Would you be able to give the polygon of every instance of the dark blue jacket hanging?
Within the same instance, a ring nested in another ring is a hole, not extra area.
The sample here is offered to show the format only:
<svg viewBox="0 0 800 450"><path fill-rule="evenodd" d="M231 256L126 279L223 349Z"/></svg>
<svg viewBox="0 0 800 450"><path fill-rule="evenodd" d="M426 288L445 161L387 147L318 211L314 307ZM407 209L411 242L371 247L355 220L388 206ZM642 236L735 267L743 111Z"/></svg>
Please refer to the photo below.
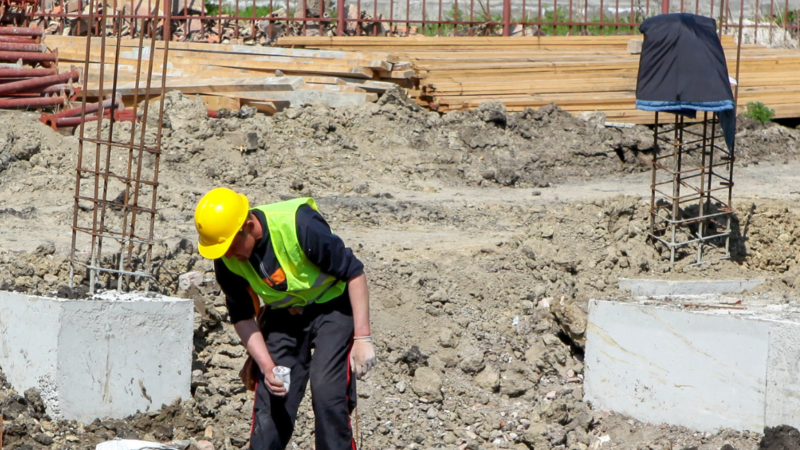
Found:
<svg viewBox="0 0 800 450"><path fill-rule="evenodd" d="M718 113L728 147L732 152L735 130L734 100L722 45L716 33L716 21L711 18L685 13L658 15L645 20L640 27L644 40L640 60L636 96L636 107L641 110L670 112L694 118L697 111L710 111Z"/></svg>

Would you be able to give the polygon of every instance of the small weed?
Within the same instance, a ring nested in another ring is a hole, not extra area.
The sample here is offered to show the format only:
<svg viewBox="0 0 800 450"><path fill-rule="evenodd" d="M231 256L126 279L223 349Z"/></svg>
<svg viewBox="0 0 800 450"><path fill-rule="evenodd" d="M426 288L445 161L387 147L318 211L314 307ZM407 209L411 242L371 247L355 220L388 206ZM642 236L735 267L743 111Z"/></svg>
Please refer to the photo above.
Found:
<svg viewBox="0 0 800 450"><path fill-rule="evenodd" d="M759 122L763 125L773 119L775 115L775 110L770 108L762 102L747 102L747 111L742 115L749 118L750 118Z"/></svg>

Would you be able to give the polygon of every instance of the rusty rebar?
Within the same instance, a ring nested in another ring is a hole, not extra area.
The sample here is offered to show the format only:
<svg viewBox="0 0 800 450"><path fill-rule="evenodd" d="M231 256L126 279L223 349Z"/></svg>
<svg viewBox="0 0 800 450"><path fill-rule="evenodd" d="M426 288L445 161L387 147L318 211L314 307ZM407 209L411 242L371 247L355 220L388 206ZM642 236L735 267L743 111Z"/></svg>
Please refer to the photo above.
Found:
<svg viewBox="0 0 800 450"><path fill-rule="evenodd" d="M100 33L100 47L97 96L102 97L110 91L111 96L102 102L92 104L87 101L88 75L83 77L84 85L80 116L75 115L75 109L43 116L43 120L48 121L56 127L81 125L80 140L82 153L88 144L94 144L94 168L86 168L79 164L76 185L76 207L73 222L73 240L78 232L88 234L92 240L89 264L71 259L72 263L85 267L89 274L91 292L96 287L99 274L104 271L117 278L117 288L122 289L129 276L152 277L147 272L151 258L155 217L157 179L162 129L160 124L156 136L156 147L148 147L147 120L139 122L135 109L126 109L117 90L120 69L115 65L108 81L105 71L106 59L119 60L122 45L115 45L113 50L106 45L106 30L96 27L96 17L104 24L114 17L116 24L120 23L123 16L120 11L115 14L100 10L96 16L90 7L91 17L86 52L88 57L92 49L89 42L94 34ZM163 84L158 94L152 86L154 58L147 58L148 67L145 75L143 68L144 38L148 33L152 38L171 37L169 10L164 17L160 12L161 1L156 0L154 14L139 34L134 103L139 105L141 81L144 76L145 92L142 108L146 119L152 98L159 94L162 100L159 104L159 119L163 120L163 99L166 89L165 85L169 40L164 44L164 62L159 64ZM131 121L131 136L128 142L115 142L116 122ZM77 201L90 202L92 206L90 227L79 223ZM127 152L126 173L119 172L112 162L117 160L115 153L123 149ZM109 119L108 125L98 126L96 136L86 136L85 122ZM137 215L145 214L150 220L149 235L137 232ZM120 243L119 251L108 259L108 244L103 238L112 238ZM80 176L94 182L93 190L85 194L81 193ZM148 179L151 170L149 164L146 177L143 162L145 157L155 158L152 179ZM145 187L154 194L148 207L140 205ZM124 191L111 201L113 183L121 183ZM134 263L134 245L143 245L144 254ZM116 214L121 214L122 228L117 230L110 219ZM122 39L122 27L114 26L116 42ZM149 42L150 55L155 54L156 38ZM163 19L164 35L158 31ZM115 51L115 55L108 55L106 51ZM139 265L139 260L144 260L144 266Z"/></svg>
<svg viewBox="0 0 800 450"><path fill-rule="evenodd" d="M105 222L107 207L107 199L109 180L109 175L111 171L111 146L105 145L106 152L104 162L104 170L100 175L103 181L101 190L102 196L95 203L95 210L99 209L100 216L98 226L96 229L101 231L106 229ZM103 96L103 90L106 49L107 51L106 42L107 34L104 29L101 38L101 50L99 84L99 93ZM102 256L103 240L98 238L97 243L96 257L102 261ZM107 8L103 8L101 19L104 28L108 18L108 12ZM108 141L113 141L113 120L109 122ZM96 146L96 158L99 162L102 145L98 143ZM97 126L97 138L100 142L102 133L102 126ZM105 115L105 110L101 103L99 113ZM114 90L116 87L116 78L112 83ZM96 27L97 32L99 32L99 23ZM117 51L121 45L115 45ZM115 64L113 68L117 69L118 64ZM97 193L94 198L98 198ZM95 261L93 265L98 265ZM96 185L96 192L98 188Z"/></svg>
<svg viewBox="0 0 800 450"><path fill-rule="evenodd" d="M25 63L32 62L53 62L57 61L57 53L39 53L27 52L5 51L0 51L0 61L16 61L21 60Z"/></svg>
<svg viewBox="0 0 800 450"><path fill-rule="evenodd" d="M4 98L0 98L0 109L18 109L35 107L63 105L67 103L67 98L59 96L55 96L53 97L45 97L23 98L16 99Z"/></svg>
<svg viewBox="0 0 800 450"><path fill-rule="evenodd" d="M75 188L73 211L73 218L71 242L70 253L70 270L69 287L72 288L74 284L74 277L76 260L75 255L77 239L77 234L79 230L78 221L80 190L81 173L83 167L84 139L87 99L88 76L91 45L91 32L86 40L85 56L86 55L84 66L84 80L82 92L81 110L81 118L79 134L79 148L77 160ZM90 22L93 20L94 14L93 2L90 2L89 15ZM93 283L90 288L93 289Z"/></svg>
<svg viewBox="0 0 800 450"><path fill-rule="evenodd" d="M47 49L44 44L30 43L6 42L0 41L0 51L32 52L37 52L44 53Z"/></svg>
<svg viewBox="0 0 800 450"><path fill-rule="evenodd" d="M59 128L74 127L86 122L96 121L100 118L97 116L92 116L84 118L78 117L68 117L55 119L52 123L52 127L55 129ZM47 125L51 125L48 122Z"/></svg>
<svg viewBox="0 0 800 450"><path fill-rule="evenodd" d="M28 36L42 36L44 33L44 29L40 28L30 27L0 27L0 35Z"/></svg>
<svg viewBox="0 0 800 450"><path fill-rule="evenodd" d="M0 84L0 94L5 94L23 91L30 89L62 83L71 80L78 80L80 73L77 69L72 71L59 74L42 77L32 78L27 80Z"/></svg>
<svg viewBox="0 0 800 450"><path fill-rule="evenodd" d="M33 44L37 43L42 39L39 37L34 37L34 38L23 36L14 36L0 35L0 42L13 43L22 43Z"/></svg>
<svg viewBox="0 0 800 450"><path fill-rule="evenodd" d="M0 79L9 78L17 78L40 77L48 76L57 74L57 70L52 68L30 68L8 69L4 69L0 68Z"/></svg>
<svg viewBox="0 0 800 450"><path fill-rule="evenodd" d="M722 138L721 131L717 126L719 119L715 113L703 112L703 120L695 125L700 126L700 131L693 131L688 127L695 126L677 115L672 126L662 126L657 112L654 133L654 154L652 160L652 171L649 238L651 242L663 245L669 250L671 263L676 261L678 249L688 246L695 246L696 260L693 265L704 263L705 249L711 243L724 241L724 259L730 258L730 248L733 176L732 163L734 156L716 143ZM683 157L700 151L700 166L692 166L692 160ZM661 146L669 146L671 151L660 152ZM664 202L656 202L656 196L663 198ZM696 206L697 214L690 212ZM659 181L658 172L664 175Z"/></svg>
<svg viewBox="0 0 800 450"><path fill-rule="evenodd" d="M102 109L110 108L112 104L116 104L119 108L121 104L124 107L121 95L116 95L113 100L111 97L101 102L87 104L80 107L70 109L59 112L60 113L48 114L47 116L54 119L77 116L84 112L90 114Z"/></svg>

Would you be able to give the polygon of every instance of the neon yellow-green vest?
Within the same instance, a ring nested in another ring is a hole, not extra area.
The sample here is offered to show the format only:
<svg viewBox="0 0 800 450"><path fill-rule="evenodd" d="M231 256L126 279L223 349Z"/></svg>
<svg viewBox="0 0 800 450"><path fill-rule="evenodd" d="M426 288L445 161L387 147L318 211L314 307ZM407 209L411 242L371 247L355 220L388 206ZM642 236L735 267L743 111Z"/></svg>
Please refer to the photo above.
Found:
<svg viewBox="0 0 800 450"><path fill-rule="evenodd" d="M234 258L222 257L223 262L234 273L246 279L252 289L269 307L278 308L297 306L304 306L314 303L323 303L339 296L344 292L346 284L323 272L308 260L299 243L296 232L296 211L303 205L310 205L315 210L319 210L313 198L298 198L253 208L265 214L271 242L279 263L285 274L287 285L287 291L279 291L270 287L268 283L261 279L249 261L241 262Z"/></svg>

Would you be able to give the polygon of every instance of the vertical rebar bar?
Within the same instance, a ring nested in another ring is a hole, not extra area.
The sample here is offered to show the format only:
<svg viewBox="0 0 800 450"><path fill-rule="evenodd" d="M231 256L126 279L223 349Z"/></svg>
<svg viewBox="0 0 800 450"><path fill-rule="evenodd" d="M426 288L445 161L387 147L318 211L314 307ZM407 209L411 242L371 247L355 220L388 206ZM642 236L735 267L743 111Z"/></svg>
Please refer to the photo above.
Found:
<svg viewBox="0 0 800 450"><path fill-rule="evenodd" d="M347 18L345 3L345 0L337 0L337 36L345 36L345 26L346 26L345 22ZM407 10L408 13L408 7Z"/></svg>
<svg viewBox="0 0 800 450"><path fill-rule="evenodd" d="M697 248L697 264L701 263L702 259L705 228L706 221L702 219L706 214L706 209L705 196L707 192L710 194L710 189L705 189L706 179L706 158L708 150L708 113L706 110L704 114L701 150L700 181L698 213L698 236L699 240ZM709 181L711 177L709 174Z"/></svg>
<svg viewBox="0 0 800 450"><path fill-rule="evenodd" d="M507 37L511 35L511 0L503 0L503 13L502 17L503 23L503 28L502 35ZM554 6L554 20L557 21L557 6ZM557 0L553 1L557 3Z"/></svg>
<svg viewBox="0 0 800 450"><path fill-rule="evenodd" d="M737 82L734 88L735 89L734 96L734 114L738 114L738 101L740 68L741 58L741 53L743 30L744 4L744 0L741 0L740 11L739 23L738 38L737 48L736 67L736 74L735 78Z"/></svg>
<svg viewBox="0 0 800 450"><path fill-rule="evenodd" d="M569 4L568 19L569 24L568 29L568 35L572 35L573 33L573 0L569 0Z"/></svg>
<svg viewBox="0 0 800 450"><path fill-rule="evenodd" d="M670 262L675 263L676 243L677 221L679 221L681 216L680 211L680 186L681 180L682 158L683 131L682 127L683 123L683 116L675 114L675 125L673 145L673 154L675 158L676 164L673 174L672 214L670 225L671 225L671 244L670 248L671 252L670 258Z"/></svg>
<svg viewBox="0 0 800 450"><path fill-rule="evenodd" d="M102 235L104 227L103 215L102 214L98 225L98 195L100 181L101 147L99 143L101 139L102 119L104 112L104 108L101 101L97 114L100 119L97 128L95 147L95 159L93 203L92 235L91 266L98 267L98 260L102 251ZM98 98L102 98L104 90L105 53L105 34L102 35L101 41L99 79ZM98 273L96 270L90 270L90 285L89 292L93 294ZM97 33L97 27L93 20L87 30L87 39L91 41L92 35L92 28ZM106 13L105 8L99 17L103 17ZM87 53L87 59L91 57Z"/></svg>
<svg viewBox="0 0 800 450"><path fill-rule="evenodd" d="M754 5L754 41L753 43L757 45L758 43L758 33L759 21L760 5L759 0L755 0ZM743 16L743 12L742 10L742 14Z"/></svg>
<svg viewBox="0 0 800 450"><path fill-rule="evenodd" d="M458 0L455 0L453 4L453 19L455 22L453 25L453 36L458 36L458 24L459 20L458 11ZM407 4L410 4L411 0L406 0Z"/></svg>
<svg viewBox="0 0 800 450"><path fill-rule="evenodd" d="M160 164L161 144L163 128L164 104L166 89L166 76L162 76L160 93L161 101L159 110L158 125L156 136L156 144L154 155L153 180L152 184L150 213L150 224L143 266L145 269L151 266L151 262L157 199L158 177ZM166 68L168 64L169 40L164 45L164 51L162 68ZM170 23L171 12L166 13L167 18L166 23ZM148 285L145 282L145 292Z"/></svg>
<svg viewBox="0 0 800 450"><path fill-rule="evenodd" d="M650 232L652 236L656 233L655 220L656 213L655 204L656 188L657 160L659 145L658 139L659 133L659 113L657 110L655 113L653 154L651 161L652 165L651 184L650 220Z"/></svg>
<svg viewBox="0 0 800 450"><path fill-rule="evenodd" d="M79 143L76 172L76 180L73 209L73 218L72 233L70 253L70 271L69 288L74 287L74 276L75 254L77 241L79 207L81 174L83 165L84 143L83 139L85 126L86 112L88 79L91 49L91 38L87 35L85 52L87 56L84 63L83 82L81 109L81 120L79 130ZM93 19L94 11L90 2L89 17L90 22Z"/></svg>
<svg viewBox="0 0 800 450"><path fill-rule="evenodd" d="M439 0L438 9L438 23L437 27L438 27L437 35L441 37L442 29L442 23L441 25L442 19L442 0Z"/></svg>

